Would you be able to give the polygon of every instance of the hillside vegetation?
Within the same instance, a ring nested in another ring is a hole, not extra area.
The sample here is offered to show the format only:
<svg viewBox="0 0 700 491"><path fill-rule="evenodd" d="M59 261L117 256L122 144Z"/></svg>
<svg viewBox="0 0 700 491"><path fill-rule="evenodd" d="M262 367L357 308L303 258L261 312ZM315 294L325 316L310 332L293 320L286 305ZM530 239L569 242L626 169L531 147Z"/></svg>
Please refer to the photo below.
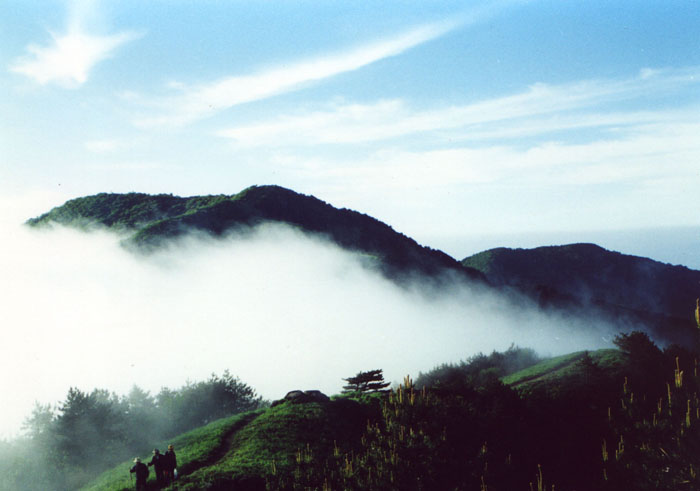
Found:
<svg viewBox="0 0 700 491"><path fill-rule="evenodd" d="M696 470L700 464L700 406L696 354L676 346L660 351L644 334L634 333L617 338L618 349L576 353L544 360L505 376L495 377L504 358L522 359L524 351L513 347L508 352L472 357L472 362L436 367L437 374L421 374L444 382L420 388L409 379L388 392L369 394L351 393L326 402L283 402L273 407L226 418L173 439L179 455L180 479L168 489L410 490L459 489L501 490L534 489L580 490L659 489L663 490L696 489L700 482ZM83 488L93 490L129 490L127 473L130 463L125 461Z"/></svg>
<svg viewBox="0 0 700 491"><path fill-rule="evenodd" d="M243 232L262 223L270 222L290 225L308 233L322 235L345 249L363 253L365 258L376 258L378 266L389 276L395 277L412 272L430 276L436 276L448 272L473 279L481 279L483 275L475 270L461 266L457 261L442 252L421 246L412 239L395 231L389 226L369 216L347 209L338 209L314 197L300 194L278 186L254 186L234 195L200 196L184 198L167 195L150 195L138 193L120 194L101 194L70 200L63 205L27 222L32 228L57 224L84 229L95 227L106 227L126 235L125 245L140 251L151 251L185 234L196 232L218 237L234 231Z"/></svg>
<svg viewBox="0 0 700 491"><path fill-rule="evenodd" d="M73 490L118 461L134 457L134 453L153 448L156 443L164 448L165 439L230 415L255 410L267 405L253 389L225 371L223 376L212 375L207 381L189 382L179 389L162 388L155 396L135 386L123 397L104 389L94 389L90 393L71 387L64 401L55 405L38 403L24 423L25 436L10 442L0 441L0 490L31 490L40 489ZM178 442L193 442L193 446L187 448L185 471L210 458L207 448L214 447L221 434L229 432L225 422L216 424L204 433L198 431ZM114 474L128 478L128 474L118 473ZM234 427L240 427L241 422L236 422Z"/></svg>

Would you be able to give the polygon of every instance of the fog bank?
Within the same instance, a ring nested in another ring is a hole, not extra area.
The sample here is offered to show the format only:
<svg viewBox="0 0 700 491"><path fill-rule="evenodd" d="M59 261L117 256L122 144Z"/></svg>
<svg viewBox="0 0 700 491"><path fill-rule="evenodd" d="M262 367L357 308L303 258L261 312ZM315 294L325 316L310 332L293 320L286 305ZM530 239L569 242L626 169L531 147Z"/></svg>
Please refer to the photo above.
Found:
<svg viewBox="0 0 700 491"><path fill-rule="evenodd" d="M586 319L565 319L545 315L533 308L525 308L466 285L452 283L437 291L417 283L404 289L363 266L361 257L287 227L266 224L245 235L232 235L221 241L191 236L151 256L134 255L119 245L119 237L107 232L84 233L62 228L38 231L19 225L3 224L2 236L0 308L4 315L5 336L0 348L4 368L0 373L0 389L5 396L0 421L0 437L15 434L35 402L54 403L64 398L70 385L88 391L98 387L124 394L135 384L156 393L161 386L180 387L187 379L200 380L228 369L267 398L276 399L293 389L319 389L329 394L340 392L344 378L363 370L382 368L388 381L397 381L445 362L456 362L480 351L505 350L512 343L550 355L609 346L606 325Z"/></svg>

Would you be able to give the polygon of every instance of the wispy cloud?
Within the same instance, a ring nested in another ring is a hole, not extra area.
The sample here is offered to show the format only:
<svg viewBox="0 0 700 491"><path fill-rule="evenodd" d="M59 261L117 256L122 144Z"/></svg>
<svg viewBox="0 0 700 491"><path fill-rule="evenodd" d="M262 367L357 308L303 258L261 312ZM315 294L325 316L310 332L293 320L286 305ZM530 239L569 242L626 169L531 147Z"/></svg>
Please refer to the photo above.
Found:
<svg viewBox="0 0 700 491"><path fill-rule="evenodd" d="M135 136L118 136L86 140L83 144L85 149L92 153L105 155L108 154L113 154L127 150L131 150L149 145L150 139L141 135Z"/></svg>
<svg viewBox="0 0 700 491"><path fill-rule="evenodd" d="M536 196L551 204L569 190L586 196L586 210L599 206L600 213L580 213L595 228L605 216L614 221L601 198L643 211L636 220L641 227L646 219L658 224L687 223L680 210L687 208L678 197L696 195L691 183L697 183L700 148L700 99L692 95L700 80L700 66L682 69L646 70L625 78L586 80L563 84L538 84L514 94L451 107L415 109L402 100L382 100L372 104L340 104L305 113L296 113L223 130L218 134L230 138L239 155L250 155L258 162L267 160L278 172L320 184L331 193L354 199L347 190L362 190L363 198L380 195L388 201L401 201L409 193L423 193L422 203L441 203L432 210L439 214L453 205L463 213L462 205L450 202L457 195L494 208L485 213L480 226L497 230L513 212L506 203L516 195L534 214L543 211L526 202ZM571 220L565 214L577 212L581 203L547 208L552 215L540 219L544 227L567 227ZM614 226L629 226L630 218L623 220L620 213ZM509 196L501 204L494 196ZM400 223L398 211L395 216L390 221Z"/></svg>
<svg viewBox="0 0 700 491"><path fill-rule="evenodd" d="M627 79L587 81L563 85L539 85L515 95L475 102L464 106L416 111L399 100L382 101L368 105L345 105L308 114L299 114L235 129L239 154L249 153L259 160L268 159L278 172L305 176L349 202L360 189L365 201L374 196L383 196L375 216L390 216L389 222L399 224L410 203L402 204L400 212L383 203L399 202L409 195L421 194L420 207L403 226L407 229L422 213L425 219L424 229L453 230L451 219L442 224L433 224L434 216L425 211L426 202L436 216L450 209L470 217L470 226L492 231L523 230L534 227L567 229L574 221L591 228L684 224L693 222L688 216L689 203L698 203L696 188L700 150L700 100L692 94L700 80L698 67L680 70L646 71ZM298 132L294 135L289 124L293 122ZM340 143L367 143L340 147ZM533 218L521 221L524 214Z"/></svg>
<svg viewBox="0 0 700 491"><path fill-rule="evenodd" d="M52 83L69 88L79 87L87 81L90 72L96 64L112 55L115 50L122 45L139 37L135 32L123 32L107 35L90 33L86 25L86 20L93 2L82 2L79 8L73 8L69 14L67 31L61 35L50 31L51 41L45 45L32 44L26 47L29 54L18 59L9 67L11 71L27 76L42 85Z"/></svg>
<svg viewBox="0 0 700 491"><path fill-rule="evenodd" d="M669 177L679 180L697 180L697 159L700 154L700 118L697 111L689 110L684 117L636 126L633 131L612 132L583 143L563 142L532 143L526 146L501 144L473 147L463 145L445 149L407 150L397 146L377 150L362 159L354 155L346 160L336 158L309 158L297 155L278 155L275 161L280 167L291 168L327 182L341 182L347 187L376 191L418 189L441 189L447 186L483 185L506 185L529 186L543 189L572 184L583 186L622 183L633 186L644 186L664 181Z"/></svg>
<svg viewBox="0 0 700 491"><path fill-rule="evenodd" d="M141 118L136 123L143 126L172 125L182 125L204 118L236 105L259 100L296 90L308 84L358 69L386 58L398 55L409 49L439 37L456 28L460 21L445 21L420 26L391 38L363 45L353 49L311 59L299 61L248 75L230 76L208 83L189 87L178 84L179 93L167 98L155 100L155 104L162 110L162 114L154 117Z"/></svg>
<svg viewBox="0 0 700 491"><path fill-rule="evenodd" d="M240 146L296 146L372 142L391 139L419 133L432 133L457 130L448 134L450 139L461 138L475 140L527 136L568 129L633 124L654 120L660 116L651 111L607 112L600 108L602 104L658 95L671 89L700 83L700 67L687 69L659 71L643 70L638 76L620 80L593 80L557 85L537 84L520 93L464 105L428 110L413 110L400 100L384 100L371 104L347 104L296 115L286 115L272 120L220 130L217 135L232 139Z"/></svg>
<svg viewBox="0 0 700 491"><path fill-rule="evenodd" d="M83 169L91 171L110 172L143 172L162 169L166 167L162 162L153 161L135 160L137 161L125 161L107 162L91 163L83 165Z"/></svg>
<svg viewBox="0 0 700 491"><path fill-rule="evenodd" d="M116 139L102 139L98 140L91 140L84 143L85 148L90 151L96 153L109 153L114 151L120 147L123 146L122 142Z"/></svg>

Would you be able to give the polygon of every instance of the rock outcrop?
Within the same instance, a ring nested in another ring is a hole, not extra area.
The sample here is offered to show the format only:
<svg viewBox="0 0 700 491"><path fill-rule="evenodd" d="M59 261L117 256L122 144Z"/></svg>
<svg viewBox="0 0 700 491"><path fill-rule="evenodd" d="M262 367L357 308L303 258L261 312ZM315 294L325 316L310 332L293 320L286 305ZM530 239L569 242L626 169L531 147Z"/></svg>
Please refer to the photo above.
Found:
<svg viewBox="0 0 700 491"><path fill-rule="evenodd" d="M314 402L318 402L322 403L330 401L330 398L319 390L310 390L306 391L294 390L287 393L284 398L274 401L270 407L274 407L285 402L290 402L296 404L300 404Z"/></svg>

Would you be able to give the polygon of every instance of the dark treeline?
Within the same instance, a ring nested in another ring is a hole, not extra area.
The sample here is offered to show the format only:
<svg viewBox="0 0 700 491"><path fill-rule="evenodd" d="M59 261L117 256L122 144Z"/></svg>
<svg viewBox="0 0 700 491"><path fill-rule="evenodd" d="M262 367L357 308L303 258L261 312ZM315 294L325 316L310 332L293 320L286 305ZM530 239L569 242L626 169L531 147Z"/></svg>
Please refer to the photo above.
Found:
<svg viewBox="0 0 700 491"><path fill-rule="evenodd" d="M206 381L188 382L179 389L162 388L155 396L135 385L125 397L99 388L87 393L72 387L63 401L54 406L37 403L31 415L26 419L21 437L9 442L0 442L0 489L56 489L76 489L100 472L115 464L147 451L155 446L165 446L167 439L225 416L258 408L265 404L252 388L227 371L221 376L213 375Z"/></svg>
<svg viewBox="0 0 700 491"><path fill-rule="evenodd" d="M499 372L504 354L479 355L458 365L443 365L420 377L422 386L406 380L403 385L383 399L376 416L358 442L328 455L312 454L301 448L295 467L268 477L268 489L422 490L445 489L503 491L532 489L543 490L667 490L700 489L700 398L700 379L696 351L673 345L661 350L642 332L619 335L614 342L622 354L623 364L617 370L603 369L593 356L583 355L559 381L540 384L523 393L504 384L491 374ZM518 359L516 347L505 358Z"/></svg>
<svg viewBox="0 0 700 491"><path fill-rule="evenodd" d="M489 356L481 353L472 356L455 364L443 364L425 373L420 373L415 382L415 386L419 388L428 387L435 389L453 386L459 384L479 385L492 378L500 378L536 364L542 360L533 349L519 347L512 345L504 352L493 351Z"/></svg>

